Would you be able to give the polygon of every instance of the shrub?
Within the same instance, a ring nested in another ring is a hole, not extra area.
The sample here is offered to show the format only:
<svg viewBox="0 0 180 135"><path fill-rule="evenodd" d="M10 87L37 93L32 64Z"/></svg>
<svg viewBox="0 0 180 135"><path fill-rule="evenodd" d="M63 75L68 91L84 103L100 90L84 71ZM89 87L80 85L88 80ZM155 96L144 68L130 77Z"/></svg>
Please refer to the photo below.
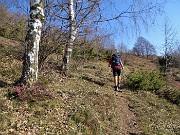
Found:
<svg viewBox="0 0 180 135"><path fill-rule="evenodd" d="M155 90L155 91L160 89L163 86L164 82L159 72L150 72L138 71L140 72L135 72L128 75L127 78L126 85L130 88L134 90Z"/></svg>
<svg viewBox="0 0 180 135"><path fill-rule="evenodd" d="M46 89L44 84L37 82L39 83L37 83L30 87L26 86L20 86L13 88L15 89L10 90L9 96L11 97L9 98L17 98L21 101L36 101L50 99L54 98L54 96Z"/></svg>
<svg viewBox="0 0 180 135"><path fill-rule="evenodd" d="M0 36L7 37L8 33L7 29L2 27L0 27Z"/></svg>

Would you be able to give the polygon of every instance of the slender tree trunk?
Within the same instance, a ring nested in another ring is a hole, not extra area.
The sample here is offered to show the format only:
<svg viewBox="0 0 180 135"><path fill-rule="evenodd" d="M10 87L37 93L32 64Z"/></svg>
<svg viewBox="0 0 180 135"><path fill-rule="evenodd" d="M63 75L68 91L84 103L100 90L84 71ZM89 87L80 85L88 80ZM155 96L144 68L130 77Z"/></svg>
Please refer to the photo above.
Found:
<svg viewBox="0 0 180 135"><path fill-rule="evenodd" d="M66 45L65 51L63 59L63 64L62 68L64 72L65 71L66 72L69 68L69 64L71 57L73 46L76 36L77 32L76 23L74 9L73 5L74 7L74 2L73 0L69 0L69 17L70 21L69 19L70 24L69 39L69 43L67 44Z"/></svg>
<svg viewBox="0 0 180 135"><path fill-rule="evenodd" d="M28 29L25 41L25 51L23 61L23 68L22 75L20 81L23 85L30 85L30 86L36 82L38 78L38 58L39 46L41 35L41 30L43 25L44 19L45 18L43 9L44 7L44 0L30 0L30 19L28 22Z"/></svg>

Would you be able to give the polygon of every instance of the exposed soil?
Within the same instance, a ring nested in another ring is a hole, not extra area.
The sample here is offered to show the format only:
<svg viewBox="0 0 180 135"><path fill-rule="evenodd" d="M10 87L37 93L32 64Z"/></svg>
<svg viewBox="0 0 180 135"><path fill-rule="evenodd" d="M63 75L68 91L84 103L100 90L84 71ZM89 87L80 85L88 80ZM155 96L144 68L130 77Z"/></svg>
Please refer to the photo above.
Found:
<svg viewBox="0 0 180 135"><path fill-rule="evenodd" d="M135 110L128 99L127 95L123 92L116 92L117 102L117 106L116 110L117 118L119 119L120 127L121 132L120 130L121 135L140 135L140 133L138 129L138 122L136 110Z"/></svg>
<svg viewBox="0 0 180 135"><path fill-rule="evenodd" d="M176 77L170 77L172 78L168 79L168 83L171 84L173 84L173 86L178 87L180 88L180 82L177 78L176 80Z"/></svg>

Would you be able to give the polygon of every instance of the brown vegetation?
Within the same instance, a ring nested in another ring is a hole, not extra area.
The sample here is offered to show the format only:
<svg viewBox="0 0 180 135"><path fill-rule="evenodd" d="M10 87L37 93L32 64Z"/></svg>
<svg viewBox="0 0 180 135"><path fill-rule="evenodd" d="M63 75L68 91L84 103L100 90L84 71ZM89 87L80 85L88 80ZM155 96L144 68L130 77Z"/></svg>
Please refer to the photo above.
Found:
<svg viewBox="0 0 180 135"><path fill-rule="evenodd" d="M124 87L122 93L115 93L112 86L113 86L111 70L108 66L107 62L97 61L87 61L82 64L76 62L71 64L77 65L70 74L69 76L62 76L57 68L55 63L57 63L56 54L50 55L40 73L39 81L45 85L46 91L52 94L54 98L44 98L40 100L35 95L36 99L20 101L16 98L9 99L8 95L10 91L15 89L7 84L11 84L17 80L20 75L22 68L22 64L21 59L17 59L17 54L21 54L23 51L15 46L22 46L18 42L3 38L1 38L1 60L0 69L1 77L0 84L1 82L0 101L0 120L1 124L0 131L1 134L80 134L93 135L102 134L123 135L134 134L138 135L145 134L179 134L179 107L175 104L173 104L164 99L163 91L159 91L160 98L152 92L138 91L133 92ZM158 69L156 65L149 60L132 55L128 55L125 63L124 81L127 74L137 71L153 71ZM173 99L173 94L167 98Z"/></svg>

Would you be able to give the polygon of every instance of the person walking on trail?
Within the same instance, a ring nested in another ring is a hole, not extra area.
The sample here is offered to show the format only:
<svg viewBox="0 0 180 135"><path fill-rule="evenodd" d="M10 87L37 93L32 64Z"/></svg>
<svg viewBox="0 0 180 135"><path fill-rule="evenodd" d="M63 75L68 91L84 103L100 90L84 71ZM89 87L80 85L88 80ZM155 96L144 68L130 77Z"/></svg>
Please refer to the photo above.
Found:
<svg viewBox="0 0 180 135"><path fill-rule="evenodd" d="M119 54L117 52L115 55L114 53L109 61L109 67L113 68L112 69L113 74L114 78L114 83L115 87L114 85L115 91L119 91L121 78L122 69L124 68L123 65L122 61Z"/></svg>

